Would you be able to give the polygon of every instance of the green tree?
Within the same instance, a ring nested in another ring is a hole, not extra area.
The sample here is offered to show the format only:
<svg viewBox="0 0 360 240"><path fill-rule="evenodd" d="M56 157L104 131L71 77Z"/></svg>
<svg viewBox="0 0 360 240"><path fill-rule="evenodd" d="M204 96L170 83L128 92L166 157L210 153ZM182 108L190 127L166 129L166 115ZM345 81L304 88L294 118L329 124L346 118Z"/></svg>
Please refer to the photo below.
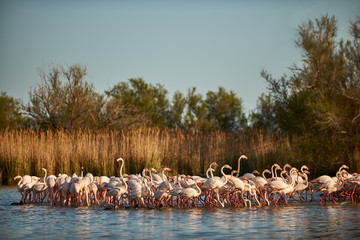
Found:
<svg viewBox="0 0 360 240"><path fill-rule="evenodd" d="M27 119L22 116L21 111L21 105L20 100L14 98L9 96L4 92L1 92L0 97L0 129L5 129L7 128L12 129L16 129L24 127L26 127L27 123L28 123Z"/></svg>
<svg viewBox="0 0 360 240"><path fill-rule="evenodd" d="M351 24L352 41L337 38L337 29L335 17L328 17L327 15L313 21L309 20L298 27L298 38L295 44L303 50L302 65L292 67L292 73L290 77L285 76L279 79L274 79L265 70L262 74L268 83L272 99L274 112L276 121L280 128L289 133L295 133L309 140L303 142L310 146L316 144L316 147L310 155L319 167L329 161L333 167L344 162L349 164L355 169L360 169L360 107L359 48L359 21ZM261 114L264 107L265 102L257 108ZM271 120L272 116L265 115L261 117Z"/></svg>
<svg viewBox="0 0 360 240"><path fill-rule="evenodd" d="M167 121L168 121L170 127L172 127L180 129L184 129L184 125L183 116L184 112L187 102L186 98L184 96L181 92L177 91L174 94Z"/></svg>
<svg viewBox="0 0 360 240"><path fill-rule="evenodd" d="M87 73L86 68L79 65L73 65L66 69L61 66L53 66L47 74L43 68L38 71L42 82L34 90L30 91L30 102L25 108L26 113L36 121L38 127L43 128L58 129L62 128L67 130L82 128L93 128L98 126L98 122L101 110L103 97L96 93L93 85L85 81L85 77Z"/></svg>
<svg viewBox="0 0 360 240"><path fill-rule="evenodd" d="M267 129L273 132L279 129L279 125L276 119L275 108L275 104L273 98L272 98L270 93L268 94L262 93L258 100L257 104L256 109L252 111L249 117L250 122L252 127L256 129Z"/></svg>
<svg viewBox="0 0 360 240"><path fill-rule="evenodd" d="M247 120L243 111L242 100L236 97L236 95L233 91L227 92L223 87L219 87L218 92L207 91L205 103L207 108L207 119L217 130L232 131L239 131L245 127L247 123Z"/></svg>
<svg viewBox="0 0 360 240"><path fill-rule="evenodd" d="M187 103L186 104L186 109L184 117L184 125L186 130L197 131L201 131L208 128L208 124L206 121L206 117L207 111L206 106L201 94L196 93L196 88L194 87L189 89L186 98Z"/></svg>
<svg viewBox="0 0 360 240"><path fill-rule="evenodd" d="M169 109L169 102L167 98L167 92L162 85L158 84L154 86L145 82L142 78L132 78L125 82L119 82L113 89L112 95L114 104L126 110L128 118L129 125L140 126L150 126L167 127L167 116Z"/></svg>

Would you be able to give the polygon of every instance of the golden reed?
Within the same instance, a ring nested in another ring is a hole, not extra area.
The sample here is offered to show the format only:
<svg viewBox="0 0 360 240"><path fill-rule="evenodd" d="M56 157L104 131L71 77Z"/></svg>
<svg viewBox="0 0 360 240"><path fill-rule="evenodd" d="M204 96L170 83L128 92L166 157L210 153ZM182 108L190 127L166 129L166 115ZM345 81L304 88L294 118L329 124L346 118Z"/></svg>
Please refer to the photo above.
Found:
<svg viewBox="0 0 360 240"><path fill-rule="evenodd" d="M81 130L69 132L62 130L57 131L7 130L0 132L0 177L3 183L10 183L13 176L26 174L40 176L42 167L46 168L49 174L65 173L69 175L73 173L80 174L81 165L84 167L84 172L90 172L96 175L119 176L119 169L115 160L121 156L125 161L125 173L140 173L143 168L154 168L160 171L164 167L171 167L173 175L178 173L191 174L203 174L211 162L216 161L220 166L227 163L236 168L238 157L242 154L246 154L250 160L242 163L242 172L256 169L259 170L270 167L274 160L279 163L289 159L289 154L292 150L288 137L282 137L278 135L266 133L256 130L251 130L236 134L227 132L193 133L170 129L147 128L127 131L107 131Z"/></svg>

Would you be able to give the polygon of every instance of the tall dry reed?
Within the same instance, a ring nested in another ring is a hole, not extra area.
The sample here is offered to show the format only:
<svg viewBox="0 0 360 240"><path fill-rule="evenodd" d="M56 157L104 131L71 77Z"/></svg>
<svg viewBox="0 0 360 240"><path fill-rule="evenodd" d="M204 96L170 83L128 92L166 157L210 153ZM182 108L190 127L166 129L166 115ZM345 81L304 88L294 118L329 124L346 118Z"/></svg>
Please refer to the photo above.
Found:
<svg viewBox="0 0 360 240"><path fill-rule="evenodd" d="M115 160L121 156L125 161L125 173L139 173L144 168L154 167L160 171L164 166L172 168L172 174L182 173L189 174L203 174L211 162L216 161L220 166L227 163L236 168L238 159L241 154L246 154L250 160L241 164L242 172L256 169L260 170L269 167L274 162L282 163L290 159L293 153L289 138L254 130L244 132L237 134L225 132L199 133L189 133L177 130L169 129L148 128L128 131L103 131L81 130L70 132L61 130L54 132L50 131L14 130L7 130L0 132L0 175L3 183L9 183L14 176L27 174L41 176L41 167L47 168L49 174L65 173L70 174L75 173L80 174L80 168L84 166L84 172L90 172L96 175L119 176L119 167Z"/></svg>

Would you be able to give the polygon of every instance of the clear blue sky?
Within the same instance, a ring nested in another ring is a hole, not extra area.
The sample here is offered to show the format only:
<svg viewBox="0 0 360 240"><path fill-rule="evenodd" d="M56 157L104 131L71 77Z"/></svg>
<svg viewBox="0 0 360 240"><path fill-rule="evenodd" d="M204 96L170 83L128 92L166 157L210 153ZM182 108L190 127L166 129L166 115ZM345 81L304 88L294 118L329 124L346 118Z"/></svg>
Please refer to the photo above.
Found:
<svg viewBox="0 0 360 240"><path fill-rule="evenodd" d="M325 14L333 15L338 19L339 37L349 38L349 20L355 21L360 12L360 0L310 0L294 1L288 0L276 1L194 0L100 1L76 0L70 1L32 0L6 1L0 0L0 90L27 103L29 98L29 91L40 83L38 68L47 68L51 64L69 66L77 63L87 67L88 73L86 80L93 83L97 92L102 93L119 82L135 77L141 77L147 82L153 84L160 83L169 91L168 99L172 99L173 94L177 89L186 95L188 88L195 87L204 97L207 91L217 91L219 86L223 86L227 91L232 90L242 99L247 113L255 108L257 100L261 93L266 91L266 82L260 75L261 70L265 69L277 77L289 72L287 68L301 61L301 50L295 47L296 32L297 26L309 19L313 20Z"/></svg>

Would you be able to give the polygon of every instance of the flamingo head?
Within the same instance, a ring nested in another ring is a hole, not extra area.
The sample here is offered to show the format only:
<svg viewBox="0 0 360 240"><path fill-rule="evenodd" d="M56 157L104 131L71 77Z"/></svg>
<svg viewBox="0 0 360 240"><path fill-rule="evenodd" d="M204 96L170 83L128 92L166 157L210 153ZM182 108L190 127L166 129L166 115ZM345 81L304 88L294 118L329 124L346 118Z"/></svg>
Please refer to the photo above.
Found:
<svg viewBox="0 0 360 240"><path fill-rule="evenodd" d="M195 183L200 187L204 184L203 183L199 178Z"/></svg>
<svg viewBox="0 0 360 240"><path fill-rule="evenodd" d="M310 169L305 165L303 165L302 168L308 170Z"/></svg>
<svg viewBox="0 0 360 240"><path fill-rule="evenodd" d="M214 168L217 168L219 166L216 162L212 162L210 165L210 167L211 169L214 165Z"/></svg>
<svg viewBox="0 0 360 240"><path fill-rule="evenodd" d="M248 160L248 157L244 155L241 155L239 159L244 159Z"/></svg>
<svg viewBox="0 0 360 240"><path fill-rule="evenodd" d="M171 171L171 169L166 167L162 170L169 172Z"/></svg>
<svg viewBox="0 0 360 240"><path fill-rule="evenodd" d="M13 180L21 179L22 178L19 174L18 176L15 176Z"/></svg>
<svg viewBox="0 0 360 240"><path fill-rule="evenodd" d="M229 165L227 164L222 167L227 168L231 170L233 168Z"/></svg>
<svg viewBox="0 0 360 240"><path fill-rule="evenodd" d="M153 168L151 168L150 171L156 173L157 173L157 170Z"/></svg>
<svg viewBox="0 0 360 240"><path fill-rule="evenodd" d="M289 164L285 164L283 168L284 169L288 168L292 169L292 166Z"/></svg>
<svg viewBox="0 0 360 240"><path fill-rule="evenodd" d="M119 158L116 160L117 162L122 161L124 161L123 158L119 157L121 158Z"/></svg>

